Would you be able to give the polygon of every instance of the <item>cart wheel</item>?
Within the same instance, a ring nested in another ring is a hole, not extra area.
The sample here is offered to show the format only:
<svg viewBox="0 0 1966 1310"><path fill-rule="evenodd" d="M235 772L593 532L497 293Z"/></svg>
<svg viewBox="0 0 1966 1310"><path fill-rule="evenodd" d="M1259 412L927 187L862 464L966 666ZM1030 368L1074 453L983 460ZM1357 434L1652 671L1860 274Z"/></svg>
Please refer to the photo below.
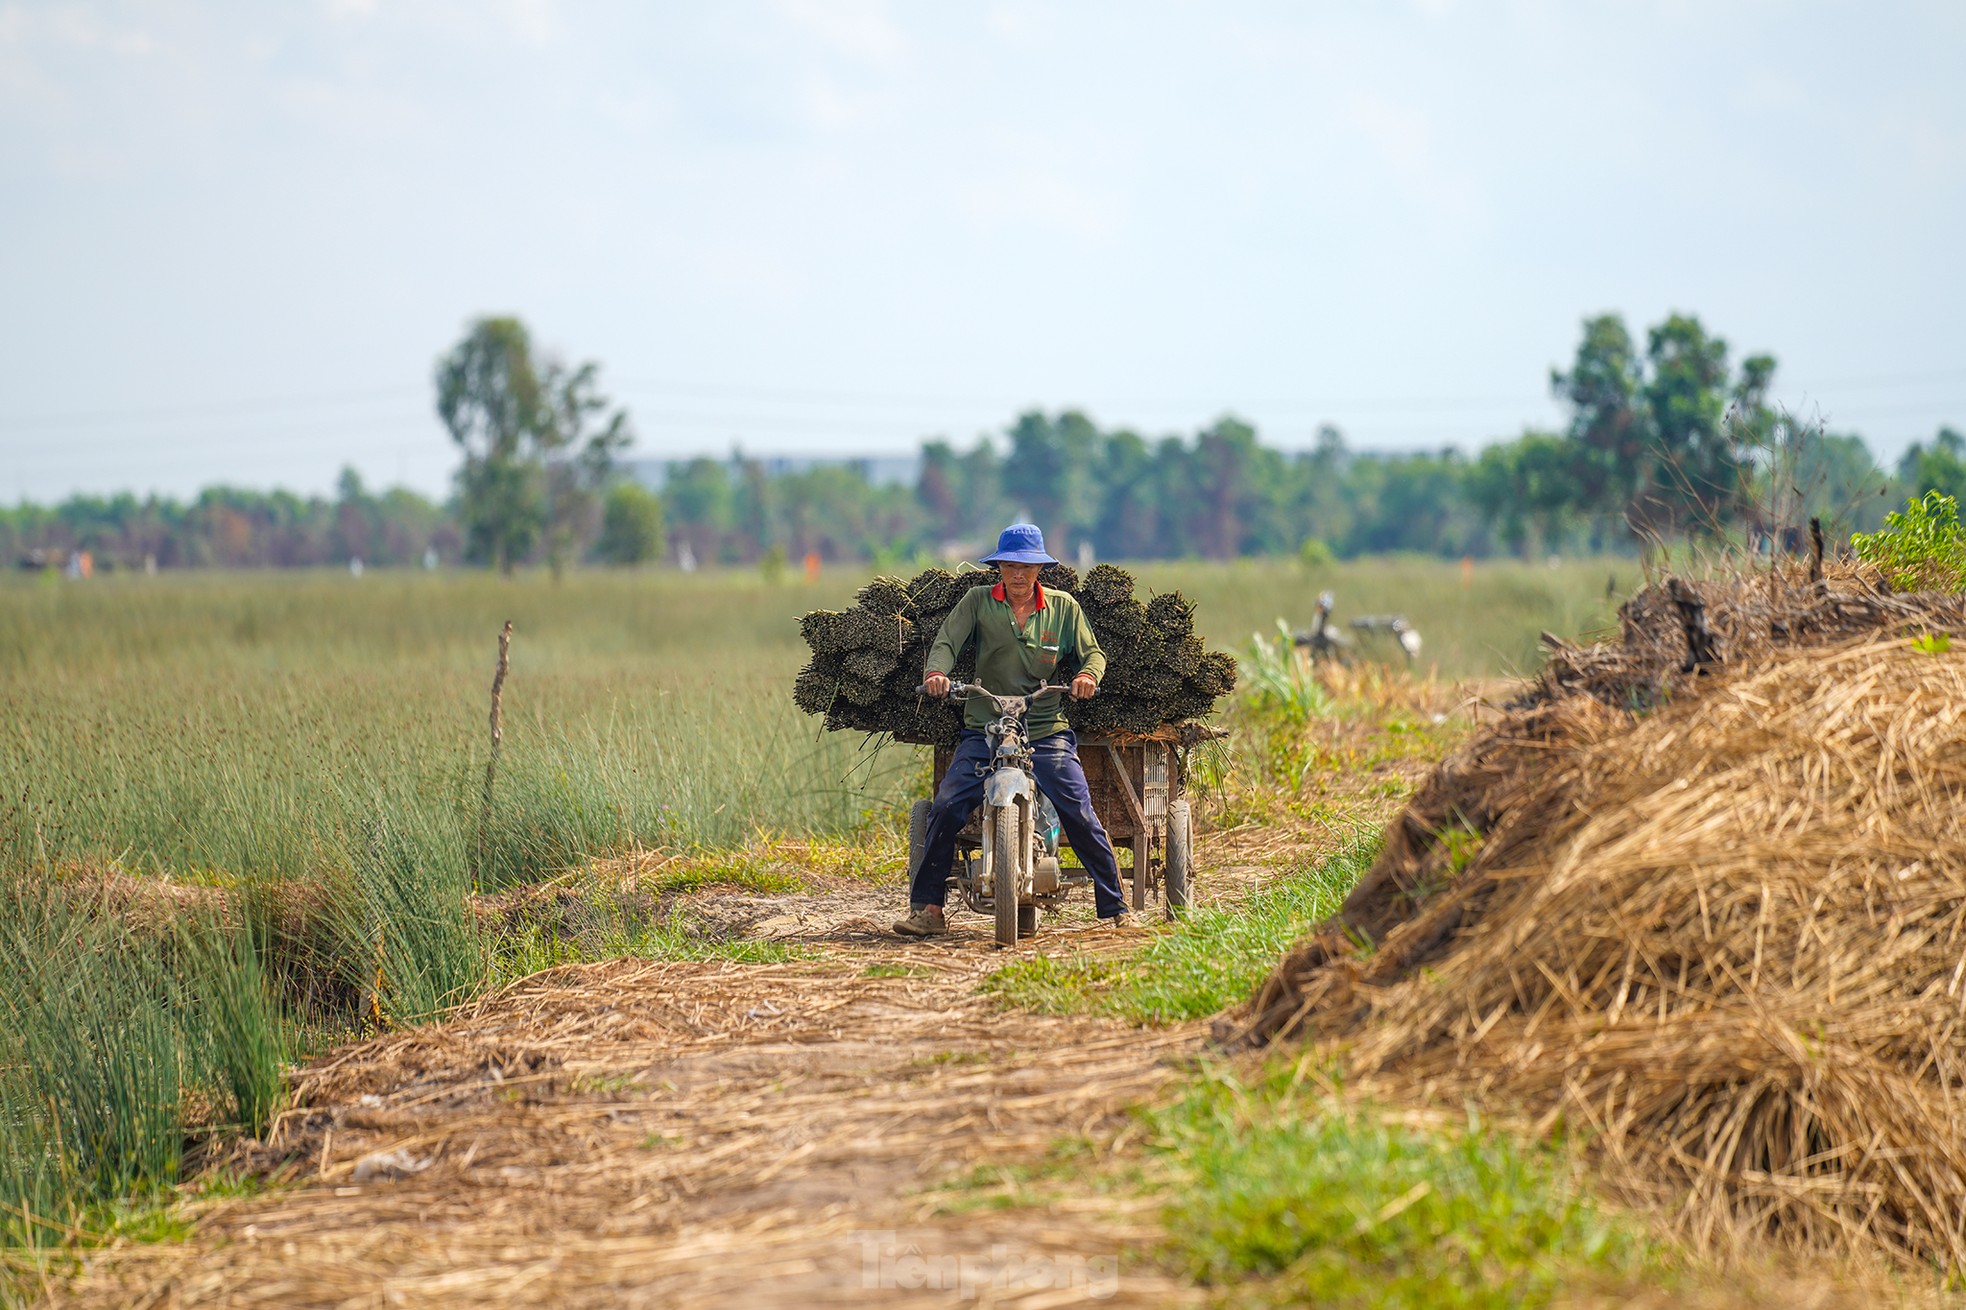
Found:
<svg viewBox="0 0 1966 1310"><path fill-rule="evenodd" d="M995 940L998 947L1012 947L1018 942L1019 910L1018 841L1024 836L1016 805L1006 805L994 810L990 817L992 824L991 881L995 923Z"/></svg>
<svg viewBox="0 0 1966 1310"><path fill-rule="evenodd" d="M1192 819L1190 802L1184 798L1170 802L1167 811L1166 856L1164 866L1164 897L1170 919L1190 905L1190 880L1192 869Z"/></svg>
<svg viewBox="0 0 1966 1310"><path fill-rule="evenodd" d="M1020 906L1018 913L1018 932L1021 939L1036 936L1038 916L1038 906Z"/></svg>
<svg viewBox="0 0 1966 1310"><path fill-rule="evenodd" d="M907 873L911 884L923 857L932 803L926 799L914 801L909 817Z"/></svg>

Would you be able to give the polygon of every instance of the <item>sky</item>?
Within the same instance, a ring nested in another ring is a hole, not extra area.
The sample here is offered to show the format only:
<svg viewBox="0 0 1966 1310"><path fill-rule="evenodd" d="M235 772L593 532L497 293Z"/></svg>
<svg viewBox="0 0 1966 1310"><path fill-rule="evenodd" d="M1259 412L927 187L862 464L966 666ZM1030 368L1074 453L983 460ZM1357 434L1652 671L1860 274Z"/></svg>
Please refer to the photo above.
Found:
<svg viewBox="0 0 1966 1310"><path fill-rule="evenodd" d="M1639 333L1674 310L1695 313L1740 355L1775 354L1778 399L1804 417L1865 436L1884 460L1966 414L1966 5L1662 0L1368 3L713 0L651 4L538 0L0 3L0 500L131 491L186 495L213 483L325 493L345 465L371 482L442 493L459 461L433 407L432 367L478 314L518 314L546 350L601 366L602 387L631 411L639 456L901 453L936 435L966 445L1030 408L1082 407L1104 426L1183 435L1232 413L1282 447L1304 447L1329 422L1357 449L1467 448L1564 420L1548 378L1573 355L1584 317L1616 311Z"/></svg>

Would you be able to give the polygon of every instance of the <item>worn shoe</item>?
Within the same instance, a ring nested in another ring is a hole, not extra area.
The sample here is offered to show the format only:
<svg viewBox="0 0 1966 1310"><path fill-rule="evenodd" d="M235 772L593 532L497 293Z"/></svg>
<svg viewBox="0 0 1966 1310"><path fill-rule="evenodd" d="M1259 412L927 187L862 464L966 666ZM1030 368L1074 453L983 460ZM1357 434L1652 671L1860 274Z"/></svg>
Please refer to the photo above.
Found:
<svg viewBox="0 0 1966 1310"><path fill-rule="evenodd" d="M1112 916L1101 920L1102 926L1115 930L1127 930L1139 926L1139 921L1136 915L1130 911L1124 910Z"/></svg>
<svg viewBox="0 0 1966 1310"><path fill-rule="evenodd" d="M917 906L909 916L894 923L893 931L904 936L925 937L944 935L949 931L942 908L934 906Z"/></svg>

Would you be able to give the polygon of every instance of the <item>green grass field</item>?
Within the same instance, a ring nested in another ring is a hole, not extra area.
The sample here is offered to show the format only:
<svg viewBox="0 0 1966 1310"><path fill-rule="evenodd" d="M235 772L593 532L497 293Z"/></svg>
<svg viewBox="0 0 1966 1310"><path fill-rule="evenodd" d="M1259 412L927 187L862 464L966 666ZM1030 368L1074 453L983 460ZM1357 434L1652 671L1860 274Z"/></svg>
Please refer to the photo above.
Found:
<svg viewBox="0 0 1966 1310"><path fill-rule="evenodd" d="M46 862L119 860L129 867L195 878L227 875L304 877L335 865L381 821L430 861L456 863L472 844L487 748L487 699L499 623L514 620L512 671L505 690L505 738L485 880L496 885L551 873L584 855L634 846L712 846L739 843L759 829L823 832L845 830L919 785L919 761L820 733L791 706L786 688L802 657L794 617L812 598L747 577L584 574L557 588L544 579L372 574L358 581L342 575L208 575L6 590L0 628L4 723L0 728L0 820L12 858Z"/></svg>
<svg viewBox="0 0 1966 1310"><path fill-rule="evenodd" d="M470 860L487 745L487 695L499 623L515 621L504 751L482 881L492 886L540 878L589 855L631 848L732 846L760 832L835 834L887 819L926 784L923 754L822 733L790 704L788 686L804 655L794 619L808 607L845 605L862 577L839 571L812 586L767 584L755 574L581 573L568 579L373 573L357 581L342 574L207 574L101 579L83 585L13 580L0 587L0 853L15 868L105 862L184 878L303 877L344 868L381 828L427 865L458 866ZM1371 560L1310 572L1292 562L1143 565L1143 587L1184 590L1210 643L1238 649L1281 617L1303 626L1322 587L1338 594L1339 616L1404 611L1426 639L1420 662L1451 678L1532 668L1538 630L1575 633L1607 622L1606 575L1637 576L1630 561L1546 567L1482 563L1466 587L1456 564Z"/></svg>

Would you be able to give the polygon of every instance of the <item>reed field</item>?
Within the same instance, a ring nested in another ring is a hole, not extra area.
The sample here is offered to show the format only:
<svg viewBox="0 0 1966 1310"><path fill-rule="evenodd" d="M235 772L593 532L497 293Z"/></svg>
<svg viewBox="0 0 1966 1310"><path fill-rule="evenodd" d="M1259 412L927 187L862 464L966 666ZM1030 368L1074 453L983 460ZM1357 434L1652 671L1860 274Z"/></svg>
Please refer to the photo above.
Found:
<svg viewBox="0 0 1966 1310"><path fill-rule="evenodd" d="M0 581L0 936L15 966L0 976L0 1244L61 1242L131 1196L174 1182L196 1142L262 1129L279 1098L281 1070L308 1050L357 1031L412 1022L475 995L535 959L488 939L467 895L540 882L607 856L728 849L772 837L892 846L909 802L929 785L927 752L823 731L791 702L791 681L806 657L797 616L847 604L868 574L839 569L811 584L769 581L755 573L598 572L508 580L477 574L214 573ZM1293 561L1139 567L1141 593L1182 590L1209 645L1241 652L1255 635L1307 624L1320 588L1337 593L1339 617L1402 611L1426 639L1418 667L1452 678L1530 669L1539 631L1586 632L1611 620L1607 575L1637 576L1630 561L1541 566L1379 560L1309 570ZM480 840L490 683L500 625L510 618L514 631L491 819ZM668 927L620 941L643 954L690 949Z"/></svg>
<svg viewBox="0 0 1966 1310"><path fill-rule="evenodd" d="M512 671L505 691L505 737L481 881L495 887L552 874L585 856L631 848L735 845L757 833L836 834L886 819L927 784L923 751L872 748L856 734L824 734L790 703L790 682L805 657L796 620L807 608L843 605L866 575L841 570L812 585L769 585L753 573L582 573L557 586L542 576L508 581L480 575L206 574L105 579L81 585L10 581L0 591L0 848L15 868L102 862L192 880L237 877L303 878L342 867L381 827L428 865L462 868L471 861L488 740L488 690L500 622L513 619ZM1339 615L1403 611L1425 638L1419 664L1454 678L1533 669L1538 631L1577 633L1608 622L1607 577L1637 574L1631 561L1551 567L1482 563L1467 586L1455 564L1371 560L1312 571L1290 562L1149 565L1136 570L1145 590L1179 589L1197 603L1196 626L1212 646L1240 650L1254 633L1307 622L1319 588L1336 592Z"/></svg>

